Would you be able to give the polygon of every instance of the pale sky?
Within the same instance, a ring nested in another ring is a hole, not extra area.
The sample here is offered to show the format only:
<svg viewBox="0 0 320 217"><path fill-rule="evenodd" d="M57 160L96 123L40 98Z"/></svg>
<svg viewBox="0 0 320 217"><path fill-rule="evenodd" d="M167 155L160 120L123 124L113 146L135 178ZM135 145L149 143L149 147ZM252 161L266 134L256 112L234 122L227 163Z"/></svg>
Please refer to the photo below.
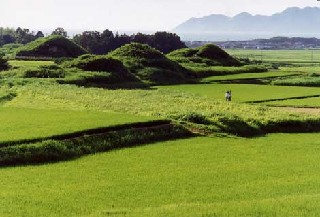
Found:
<svg viewBox="0 0 320 217"><path fill-rule="evenodd" d="M192 17L200 17L212 14L224 14L229 16L233 16L241 12L248 12L254 14L270 15L282 11L288 7L298 6L299 7L316 6L320 7L320 1L314 0L0 0L0 6L1 10L0 17L0 26L5 27L20 27L38 30L49 29L53 29L57 27L64 27L65 29L100 30L108 29L113 30L170 30L181 23Z"/></svg>

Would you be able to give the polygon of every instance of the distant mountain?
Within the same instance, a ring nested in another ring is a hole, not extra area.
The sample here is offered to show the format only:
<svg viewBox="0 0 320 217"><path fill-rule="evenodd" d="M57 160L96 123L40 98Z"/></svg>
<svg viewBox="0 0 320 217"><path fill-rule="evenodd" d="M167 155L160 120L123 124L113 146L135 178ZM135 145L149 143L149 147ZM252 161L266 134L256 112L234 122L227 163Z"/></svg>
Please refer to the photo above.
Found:
<svg viewBox="0 0 320 217"><path fill-rule="evenodd" d="M266 35L270 36L283 35L309 35L320 34L320 8L316 7L309 7L303 8L293 7L287 9L280 13L273 14L272 16L252 15L246 12L241 13L233 17L218 14L214 14L200 18L192 18L176 27L173 31L181 36L188 34L194 35L199 34L225 34L223 35L232 34L250 34L251 37L255 35Z"/></svg>

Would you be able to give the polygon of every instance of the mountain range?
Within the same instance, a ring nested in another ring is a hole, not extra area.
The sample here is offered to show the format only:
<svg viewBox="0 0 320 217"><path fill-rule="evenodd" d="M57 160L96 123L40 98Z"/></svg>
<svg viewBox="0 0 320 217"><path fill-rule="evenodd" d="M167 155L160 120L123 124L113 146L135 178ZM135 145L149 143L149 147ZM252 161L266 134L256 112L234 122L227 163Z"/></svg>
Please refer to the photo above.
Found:
<svg viewBox="0 0 320 217"><path fill-rule="evenodd" d="M245 12L239 14L233 17L229 17L221 14L214 14L199 18L192 18L177 26L173 31L178 34L182 35L189 34L193 35L200 34L235 34L266 35L274 36L279 35L293 35L300 36L307 35L320 36L320 7L307 7L305 8L291 7L280 13L277 13L270 16L259 15L255 15Z"/></svg>

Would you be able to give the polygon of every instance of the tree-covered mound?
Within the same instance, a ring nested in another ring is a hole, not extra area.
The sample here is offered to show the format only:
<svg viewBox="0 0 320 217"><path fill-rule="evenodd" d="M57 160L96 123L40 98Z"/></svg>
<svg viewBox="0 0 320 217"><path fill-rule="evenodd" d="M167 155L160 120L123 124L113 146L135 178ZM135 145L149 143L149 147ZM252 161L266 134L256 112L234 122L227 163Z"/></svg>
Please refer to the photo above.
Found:
<svg viewBox="0 0 320 217"><path fill-rule="evenodd" d="M217 46L212 44L208 44L197 48L186 48L177 50L170 53L166 56L169 58L180 63L189 64L202 64L205 66L240 66L241 64L239 61L231 56L226 52L222 49Z"/></svg>
<svg viewBox="0 0 320 217"><path fill-rule="evenodd" d="M88 52L81 47L70 40L62 36L56 35L53 36L51 36L44 38L40 38L35 41L29 43L22 47L17 50L16 55L18 57L49 57L53 58L70 57L72 58L77 57L86 53Z"/></svg>
<svg viewBox="0 0 320 217"><path fill-rule="evenodd" d="M100 56L85 54L77 58L63 63L63 67L66 69L72 69L68 71L73 75L65 80L68 83L72 83L84 86L115 87L118 87L118 84L130 84L131 88L132 87L142 86L142 82L136 77L125 67L121 61L105 56ZM72 68L77 68L73 72Z"/></svg>
<svg viewBox="0 0 320 217"><path fill-rule="evenodd" d="M193 73L192 73L177 63L169 59L159 51L145 44L136 43L132 43L123 46L115 50L108 54L108 56L115 58L123 62L126 67L134 74L142 80L148 83L153 84L164 84L185 83L191 81L194 77Z"/></svg>

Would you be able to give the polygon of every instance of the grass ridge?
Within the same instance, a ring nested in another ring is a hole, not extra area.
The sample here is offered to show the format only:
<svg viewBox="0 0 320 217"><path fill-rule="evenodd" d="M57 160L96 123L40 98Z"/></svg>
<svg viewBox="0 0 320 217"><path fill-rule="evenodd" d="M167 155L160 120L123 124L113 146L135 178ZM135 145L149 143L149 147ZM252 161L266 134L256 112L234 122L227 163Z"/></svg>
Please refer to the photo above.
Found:
<svg viewBox="0 0 320 217"><path fill-rule="evenodd" d="M151 128L152 127L169 124L172 122L169 120L154 120L156 121L139 122L126 124L122 124L114 126L102 127L91 129L82 130L70 133L63 134L50 136L46 137L30 139L25 139L13 141L4 141L0 142L0 148L18 145L24 144L28 144L40 142L48 140L66 140L79 137L88 136L107 133L113 131L119 131L129 129Z"/></svg>
<svg viewBox="0 0 320 217"><path fill-rule="evenodd" d="M163 124L145 127L129 128L125 128L118 130L89 135L82 135L78 137L70 138L62 140L46 140L31 144L20 144L20 145L4 147L0 148L0 166L11 166L35 164L40 164L74 159L85 155L114 150L115 149L124 148L148 144L160 141L166 141L175 139L192 137L194 135L182 126L166 122L161 123Z"/></svg>

